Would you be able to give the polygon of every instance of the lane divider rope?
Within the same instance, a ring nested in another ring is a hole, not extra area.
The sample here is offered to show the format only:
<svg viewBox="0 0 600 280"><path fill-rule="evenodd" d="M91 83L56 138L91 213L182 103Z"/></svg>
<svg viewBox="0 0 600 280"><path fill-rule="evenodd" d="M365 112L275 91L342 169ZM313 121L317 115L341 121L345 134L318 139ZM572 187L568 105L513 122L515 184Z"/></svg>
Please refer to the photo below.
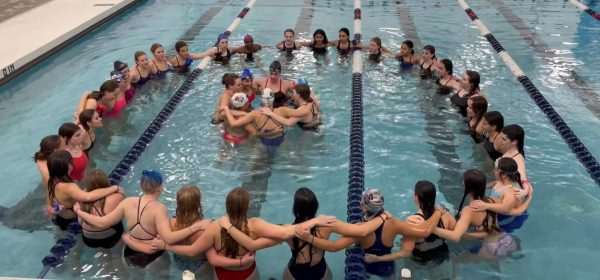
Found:
<svg viewBox="0 0 600 280"><path fill-rule="evenodd" d="M546 116L551 123L584 167L596 184L600 185L600 165L596 159L579 139L562 118L551 105L532 82L524 73L521 69L508 53L486 27L464 0L457 0L460 5L490 44L524 88L534 102Z"/></svg>
<svg viewBox="0 0 600 280"><path fill-rule="evenodd" d="M569 2L578 8L591 16L595 19L599 21L600 21L600 13L598 13L591 9L587 6L576 0L569 0Z"/></svg>

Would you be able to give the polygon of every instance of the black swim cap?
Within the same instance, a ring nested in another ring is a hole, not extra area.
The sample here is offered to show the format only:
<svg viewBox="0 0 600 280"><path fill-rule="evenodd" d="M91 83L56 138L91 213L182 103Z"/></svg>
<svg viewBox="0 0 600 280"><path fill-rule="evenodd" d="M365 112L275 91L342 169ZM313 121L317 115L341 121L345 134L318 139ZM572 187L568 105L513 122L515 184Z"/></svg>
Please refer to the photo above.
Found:
<svg viewBox="0 0 600 280"><path fill-rule="evenodd" d="M276 71L280 73L281 73L281 69L282 67L280 62L276 60L272 62L269 67L270 71Z"/></svg>
<svg viewBox="0 0 600 280"><path fill-rule="evenodd" d="M128 67L127 63L120 61L115 61L114 64L114 70L117 71L121 71L125 68Z"/></svg>

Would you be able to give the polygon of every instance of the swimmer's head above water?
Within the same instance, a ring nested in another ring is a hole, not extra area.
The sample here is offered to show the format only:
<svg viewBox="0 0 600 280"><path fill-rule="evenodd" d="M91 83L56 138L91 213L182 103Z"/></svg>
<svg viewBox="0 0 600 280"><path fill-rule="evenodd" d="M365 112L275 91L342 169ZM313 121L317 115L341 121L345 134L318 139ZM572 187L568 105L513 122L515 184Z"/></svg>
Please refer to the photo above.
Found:
<svg viewBox="0 0 600 280"><path fill-rule="evenodd" d="M363 192L361 202L361 206L365 212L365 217L367 220L380 214L384 211L383 204L384 206L384 198L381 192L377 189L367 189Z"/></svg>

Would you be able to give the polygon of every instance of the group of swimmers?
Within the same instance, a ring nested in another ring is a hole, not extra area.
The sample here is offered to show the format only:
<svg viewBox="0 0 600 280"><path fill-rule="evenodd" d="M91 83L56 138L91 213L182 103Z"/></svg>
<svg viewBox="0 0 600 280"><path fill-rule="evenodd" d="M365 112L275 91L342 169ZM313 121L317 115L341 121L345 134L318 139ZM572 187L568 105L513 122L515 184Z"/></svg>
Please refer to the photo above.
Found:
<svg viewBox="0 0 600 280"><path fill-rule="evenodd" d="M124 256L130 265L145 267L166 256L164 249L173 252L175 260L186 269L196 271L208 259L218 279L247 279L256 275L254 251L286 241L293 254L284 272L285 278L302 279L322 279L329 275L323 251L336 251L355 244L365 249L368 272L385 277L394 275L394 259L409 257L418 262L447 260L449 253L444 239L459 241L463 235L482 239L481 248L477 250L479 257L496 259L510 254L518 246L509 233L521 227L527 217L527 211L533 192L525 174L524 130L516 124L504 126L503 115L496 111L487 112L487 99L479 88L480 77L476 71L466 71L459 80L453 76L452 61L445 59L437 60L434 46L425 46L421 56L414 54L412 41L403 41L399 53L394 54L381 46L381 40L375 36L366 47L349 41L349 31L342 27L337 41L328 41L324 31L316 30L311 42L296 41L292 29L284 31L284 40L275 46L285 53L290 53L302 46L310 47L316 55L326 54L328 46L335 46L342 56L357 48L368 48L370 61L380 62L384 54L388 54L400 60L400 68L408 70L417 63L421 78L437 80L439 94L450 95L450 100L466 118L471 135L477 144L482 142L494 164L495 183L487 185L485 174L472 168L464 173L464 194L456 217L435 204L435 185L428 181L417 181L414 190L414 200L418 210L404 222L392 217L383 207L383 195L377 188L364 191L361 201L365 223L357 225L343 223L330 216L316 216L318 202L314 193L308 188L298 188L294 197L293 213L295 218L293 225L281 226L270 224L258 218L246 219L249 203L248 192L242 188L234 188L228 195L225 203L227 215L214 222L203 216L200 189L187 184L178 191L175 218L169 218L166 207L157 200L162 191L163 179L159 171L145 170L141 177L142 196L126 198L121 189L110 184L105 172L95 169L86 171L88 153L95 146L95 128L102 128L102 118L116 116L134 96L136 91L151 77L161 78L170 69L188 70L193 60L209 56L222 63L227 63L233 53L241 53L250 61L262 47L254 43L250 35L245 36L243 47L228 48L226 36L219 35L218 46L200 54L191 54L185 42L176 42L177 56L170 60L166 58L162 46L155 44L151 47L153 58L149 61L145 53L135 52L136 67L130 70L126 62L116 61L110 79L102 84L99 91L84 94L76 112L76 121L62 125L57 134L44 137L34 158L47 192L47 211L52 214L54 222L64 230L71 222L82 224L84 242L91 247L111 248L122 239L126 245ZM224 75L222 81L225 87L212 120L223 123L223 140L237 145L252 135L257 135L265 146L276 147L283 141L284 127L296 124L304 130L317 131L321 123L320 102L304 79L293 81L281 79L281 64L275 60L269 67L269 77L255 79L249 69L242 69L241 75L230 73ZM398 234L404 235L401 251L392 253L393 241ZM250 103L260 95L261 108L253 110ZM332 231L344 236L334 241L328 240ZM128 233L124 234L123 218L127 220ZM485 196L486 188L491 188L490 196Z"/></svg>

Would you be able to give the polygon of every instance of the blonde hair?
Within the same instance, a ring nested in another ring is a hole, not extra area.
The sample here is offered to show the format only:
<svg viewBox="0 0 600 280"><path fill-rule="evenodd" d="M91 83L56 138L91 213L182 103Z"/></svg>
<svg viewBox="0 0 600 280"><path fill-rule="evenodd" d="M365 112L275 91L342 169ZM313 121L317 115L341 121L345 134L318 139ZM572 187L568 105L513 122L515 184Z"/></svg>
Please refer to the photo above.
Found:
<svg viewBox="0 0 600 280"><path fill-rule="evenodd" d="M175 212L176 217L175 228L178 230L188 227L199 220L203 219L201 200L202 196L200 191L198 187L193 185L184 185L177 193L176 198L177 202L177 206Z"/></svg>

